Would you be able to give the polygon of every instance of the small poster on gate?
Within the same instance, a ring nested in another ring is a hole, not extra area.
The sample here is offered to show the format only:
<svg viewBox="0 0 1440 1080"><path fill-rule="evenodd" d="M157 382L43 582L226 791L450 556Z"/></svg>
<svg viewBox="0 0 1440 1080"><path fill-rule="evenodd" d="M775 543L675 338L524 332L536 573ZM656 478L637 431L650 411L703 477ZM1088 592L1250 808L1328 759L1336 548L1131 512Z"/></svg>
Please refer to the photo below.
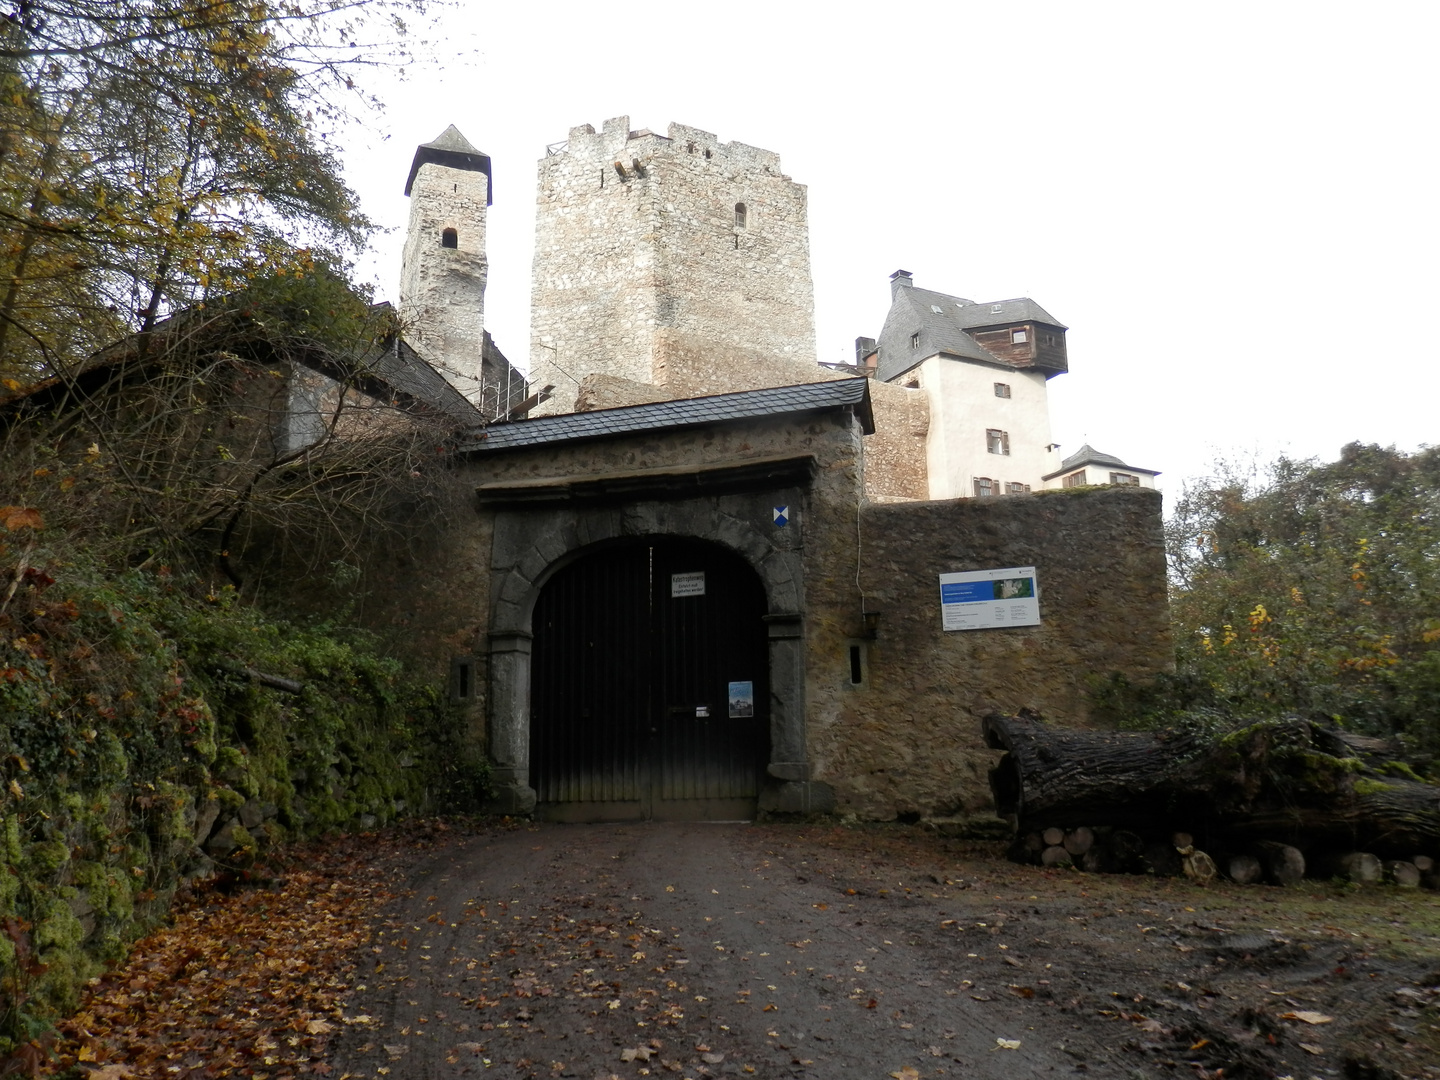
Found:
<svg viewBox="0 0 1440 1080"><path fill-rule="evenodd" d="M704 571L671 574L671 597L675 598L706 595Z"/></svg>
<svg viewBox="0 0 1440 1080"><path fill-rule="evenodd" d="M728 683L729 718L747 718L755 716L753 681L738 681Z"/></svg>
<svg viewBox="0 0 1440 1080"><path fill-rule="evenodd" d="M943 574L939 575L943 631L948 631L1034 625L1040 624L1035 567L1031 566Z"/></svg>

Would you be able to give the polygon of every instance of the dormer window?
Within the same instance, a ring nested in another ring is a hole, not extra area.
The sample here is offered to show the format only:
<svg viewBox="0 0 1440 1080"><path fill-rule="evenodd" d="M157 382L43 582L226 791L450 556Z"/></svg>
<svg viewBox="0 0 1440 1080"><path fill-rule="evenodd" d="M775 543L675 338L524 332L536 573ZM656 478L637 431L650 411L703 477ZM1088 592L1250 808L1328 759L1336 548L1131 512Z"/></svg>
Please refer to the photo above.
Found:
<svg viewBox="0 0 1440 1080"><path fill-rule="evenodd" d="M1028 334L1026 329L1016 329L1012 331L1011 338L1013 344L1021 344L1028 341Z"/></svg>
<svg viewBox="0 0 1440 1080"><path fill-rule="evenodd" d="M917 332L911 335L911 349L917 349L920 347L920 333Z"/></svg>
<svg viewBox="0 0 1440 1080"><path fill-rule="evenodd" d="M743 202L737 202L734 207L735 219L735 227L738 229L745 229L747 225L748 214L746 206Z"/></svg>
<svg viewBox="0 0 1440 1080"><path fill-rule="evenodd" d="M456 228L445 228L442 233L442 247L449 249L458 249L458 234Z"/></svg>

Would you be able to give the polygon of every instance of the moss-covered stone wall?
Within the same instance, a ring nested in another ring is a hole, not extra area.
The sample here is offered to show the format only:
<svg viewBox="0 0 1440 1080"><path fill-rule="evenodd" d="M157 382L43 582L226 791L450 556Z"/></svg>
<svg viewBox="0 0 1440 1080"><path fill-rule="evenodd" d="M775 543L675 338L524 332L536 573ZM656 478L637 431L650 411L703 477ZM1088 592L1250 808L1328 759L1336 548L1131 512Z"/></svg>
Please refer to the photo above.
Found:
<svg viewBox="0 0 1440 1080"><path fill-rule="evenodd" d="M463 731L435 688L408 678L399 663L377 652L373 638L324 624L300 626L276 622L225 592L212 593L163 572L110 574L41 548L29 551L16 589L0 609L0 1053L29 1037L50 1018L75 1007L82 984L165 912L176 889L189 880L220 874L246 875L266 849L282 840L337 829L368 829L414 810L474 807L484 782L483 761L465 757Z"/></svg>

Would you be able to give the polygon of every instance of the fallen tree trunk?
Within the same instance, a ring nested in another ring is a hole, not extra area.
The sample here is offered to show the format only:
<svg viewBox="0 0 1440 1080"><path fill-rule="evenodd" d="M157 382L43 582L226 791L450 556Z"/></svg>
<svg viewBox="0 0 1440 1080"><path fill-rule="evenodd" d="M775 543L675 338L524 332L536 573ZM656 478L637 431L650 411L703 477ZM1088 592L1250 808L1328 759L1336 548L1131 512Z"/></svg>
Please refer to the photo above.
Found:
<svg viewBox="0 0 1440 1080"><path fill-rule="evenodd" d="M1344 851L1372 851L1381 856L1408 859L1418 852L1440 852L1440 786L1398 776L1392 748L1382 741L1336 732L1302 720L1267 721L1225 734L1163 732L1153 733L1075 731L1050 728L1036 714L986 717L982 730L988 746L1007 751L989 774L998 812L1026 831L1112 826L1152 836L1183 832L1227 841L1226 850L1243 850L1261 840Z"/></svg>
<svg viewBox="0 0 1440 1080"><path fill-rule="evenodd" d="M1016 816L1022 829L1070 829L1103 825L1148 828L1155 823L1155 811L1167 809L1172 800L1169 786L1174 764L1194 750L1193 740L1178 739L1175 745L1165 745L1152 733L1072 731L1051 728L1031 713L1012 717L993 715L984 719L982 730L988 746L1008 751L989 775L999 814Z"/></svg>

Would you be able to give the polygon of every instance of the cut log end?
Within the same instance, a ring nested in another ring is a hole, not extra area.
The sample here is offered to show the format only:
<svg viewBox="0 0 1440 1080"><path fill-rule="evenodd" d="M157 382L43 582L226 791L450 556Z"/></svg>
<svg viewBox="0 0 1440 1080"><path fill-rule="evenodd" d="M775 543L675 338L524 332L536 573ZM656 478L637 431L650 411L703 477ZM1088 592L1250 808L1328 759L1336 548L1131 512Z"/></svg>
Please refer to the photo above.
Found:
<svg viewBox="0 0 1440 1080"><path fill-rule="evenodd" d="M1041 864L1046 867L1068 867L1074 864L1071 854L1062 846L1053 845L1045 849L1041 856Z"/></svg>
<svg viewBox="0 0 1440 1080"><path fill-rule="evenodd" d="M1218 876L1218 870L1213 859L1205 851L1193 851L1182 858L1182 869L1185 876L1200 884L1209 884Z"/></svg>
<svg viewBox="0 0 1440 1080"><path fill-rule="evenodd" d="M1059 846L1063 844L1065 837L1065 833L1063 829L1056 827L1051 827L1043 830L1041 834L1044 844L1048 847Z"/></svg>
<svg viewBox="0 0 1440 1080"><path fill-rule="evenodd" d="M1305 876L1306 864L1303 853L1296 848L1286 844L1270 841L1261 841L1256 844L1258 854L1265 869L1268 880L1277 885L1284 886L1293 886L1299 884Z"/></svg>
<svg viewBox="0 0 1440 1080"><path fill-rule="evenodd" d="M1383 871L1381 861L1372 854L1364 852L1346 852L1318 859L1315 868L1316 876L1339 878L1356 884L1376 884L1382 879Z"/></svg>
<svg viewBox="0 0 1440 1080"><path fill-rule="evenodd" d="M1248 885L1260 882L1264 876L1264 869L1259 859L1252 855L1246 854L1232 856L1227 862L1226 867L1227 876L1236 883Z"/></svg>
<svg viewBox="0 0 1440 1080"><path fill-rule="evenodd" d="M1417 867L1411 862L1403 860L1391 860L1383 864L1385 879L1398 886L1406 888L1415 888L1420 885L1422 876Z"/></svg>
<svg viewBox="0 0 1440 1080"><path fill-rule="evenodd" d="M1095 840L1094 832L1090 828L1081 826L1064 835L1063 846L1073 856L1078 857L1086 853L1094 846Z"/></svg>

